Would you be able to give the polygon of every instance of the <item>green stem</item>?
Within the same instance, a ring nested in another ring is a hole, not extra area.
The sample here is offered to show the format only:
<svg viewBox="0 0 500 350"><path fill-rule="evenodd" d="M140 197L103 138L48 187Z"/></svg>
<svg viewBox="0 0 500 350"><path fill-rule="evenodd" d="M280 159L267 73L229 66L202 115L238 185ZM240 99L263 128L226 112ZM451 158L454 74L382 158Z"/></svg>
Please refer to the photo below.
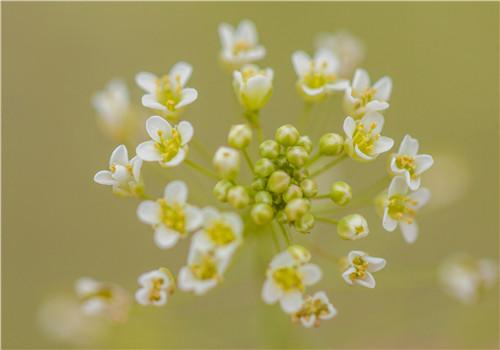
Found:
<svg viewBox="0 0 500 350"><path fill-rule="evenodd" d="M281 249L277 235L277 234L274 228L274 225L271 224L270 226L271 230L271 234L274 244L276 251L279 252L281 251Z"/></svg>
<svg viewBox="0 0 500 350"><path fill-rule="evenodd" d="M314 199L330 199L330 194L324 194L322 195L316 195L318 196L311 198Z"/></svg>
<svg viewBox="0 0 500 350"><path fill-rule="evenodd" d="M311 177L315 177L319 175L324 172L333 167L345 159L346 159L347 155L345 154L342 155L335 159L331 162L324 165L322 167L311 173Z"/></svg>
<svg viewBox="0 0 500 350"><path fill-rule="evenodd" d="M307 130L308 122L309 121L313 104L309 102L305 102L303 107L303 111L299 117L298 122L299 131L304 132L308 131Z"/></svg>
<svg viewBox="0 0 500 350"><path fill-rule="evenodd" d="M286 228L283 224L283 223L280 222L278 223L282 233L285 239L287 246L290 246L291 244L290 238L289 237L288 232Z"/></svg>
<svg viewBox="0 0 500 350"><path fill-rule="evenodd" d="M248 153L248 151L247 149L243 149L242 152L247 163L252 173L254 173L254 168L253 163Z"/></svg>
<svg viewBox="0 0 500 350"><path fill-rule="evenodd" d="M185 163L190 166L194 169L201 173L210 177L218 180L219 178L215 173L208 169L200 165L189 159L185 159Z"/></svg>
<svg viewBox="0 0 500 350"><path fill-rule="evenodd" d="M315 216L315 220L321 221L327 223L328 223L336 225L338 224L338 220L333 219L324 217Z"/></svg>
<svg viewBox="0 0 500 350"><path fill-rule="evenodd" d="M321 160L322 154L318 151L317 155L316 153L313 157L311 157L307 165L307 167L311 166L312 165L318 161L320 158Z"/></svg>

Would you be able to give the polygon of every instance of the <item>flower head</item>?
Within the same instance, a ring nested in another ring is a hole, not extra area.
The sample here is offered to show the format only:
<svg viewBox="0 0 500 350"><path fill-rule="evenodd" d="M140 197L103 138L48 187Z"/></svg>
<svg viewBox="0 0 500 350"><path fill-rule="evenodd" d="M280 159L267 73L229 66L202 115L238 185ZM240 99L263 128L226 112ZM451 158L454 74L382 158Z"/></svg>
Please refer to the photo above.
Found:
<svg viewBox="0 0 500 350"><path fill-rule="evenodd" d="M368 73L362 69L356 69L351 86L345 89L344 102L344 109L347 114L352 116L357 119L370 112L377 111L381 111L387 109L389 105L388 101L390 97L392 88L392 80L387 76L380 78L372 87Z"/></svg>
<svg viewBox="0 0 500 350"><path fill-rule="evenodd" d="M425 154L418 154L419 142L409 135L406 135L401 143L398 153L392 155L390 162L390 171L395 175L403 175L408 185L411 190L417 190L420 186L421 180L420 175L431 167L434 161L432 156Z"/></svg>
<svg viewBox="0 0 500 350"><path fill-rule="evenodd" d="M299 93L303 96L305 100L313 102L321 100L333 91L342 91L348 87L348 80L339 79L338 74L339 66L339 62L336 56L328 50L321 49L317 51L313 59L303 51L297 51L293 53L292 58L293 65L298 77L297 86Z"/></svg>
<svg viewBox="0 0 500 350"><path fill-rule="evenodd" d="M418 227L415 218L417 211L429 201L430 197L430 191L425 188L421 188L415 191L410 191L409 187L404 177L400 176L396 176L392 180L389 186L387 196L385 203L383 218L383 227L388 231L393 232L399 224L399 226L406 242L413 243L417 239L418 233Z"/></svg>
<svg viewBox="0 0 500 350"><path fill-rule="evenodd" d="M263 69L261 70L257 65L246 65L240 70L233 71L233 87L241 105L248 111L258 111L263 108L272 94L273 70L269 68Z"/></svg>
<svg viewBox="0 0 500 350"><path fill-rule="evenodd" d="M263 286L262 293L263 300L268 304L273 304L279 301L283 310L287 313L294 313L299 311L303 304L303 294L307 286L313 285L321 279L322 275L321 269L317 265L305 262L287 250L276 255L272 260L267 271L267 278Z"/></svg>
<svg viewBox="0 0 500 350"><path fill-rule="evenodd" d="M112 186L114 192L119 195L130 196L141 195L143 190L143 185L141 175L142 159L135 157L129 161L127 149L125 145L120 145L114 149L109 160L109 170L102 170L96 173L93 180L98 184Z"/></svg>
<svg viewBox="0 0 500 350"><path fill-rule="evenodd" d="M220 57L223 62L229 66L238 68L245 64L251 63L260 60L265 56L266 52L265 48L258 43L258 35L254 23L248 20L242 20L236 29L226 23L219 24L219 34L222 47Z"/></svg>
<svg viewBox="0 0 500 350"><path fill-rule="evenodd" d="M181 121L177 126L173 126L163 118L159 116L151 116L146 122L146 131L153 140L144 142L138 145L136 151L139 157L146 161L157 161L161 166L168 167L173 167L179 165L185 159L188 148L188 144L192 137L194 132L192 125L186 121Z"/></svg>
<svg viewBox="0 0 500 350"><path fill-rule="evenodd" d="M333 318L337 313L337 311L330 302L326 294L322 291L320 291L311 296L309 295L304 298L303 303L299 311L298 311L292 315L292 320L296 322L300 321L302 325L306 328L319 327L321 320L327 320Z"/></svg>
<svg viewBox="0 0 500 350"><path fill-rule="evenodd" d="M379 113L375 112L371 112L358 121L355 121L351 116L346 117L343 125L344 131L346 134L346 150L350 157L356 160L363 161L368 161L373 160L380 154L388 151L392 148L394 141L390 138L380 135L384 124L384 117Z"/></svg>
<svg viewBox="0 0 500 350"><path fill-rule="evenodd" d="M347 259L349 264L348 267L342 276L347 283L351 285L354 283L368 288L375 288L376 283L372 273L380 270L384 268L386 264L385 258L373 257L361 251L351 251L348 255Z"/></svg>
<svg viewBox="0 0 500 350"><path fill-rule="evenodd" d="M168 269L164 268L150 271L139 275L138 282L141 287L136 293L135 296L138 303L145 306L147 305L160 306L166 304L168 297L173 291L175 282L172 275Z"/></svg>
<svg viewBox="0 0 500 350"><path fill-rule="evenodd" d="M347 240L356 240L365 237L369 234L368 224L365 218L358 214L352 214L342 218L338 223L337 227L337 231L340 237Z"/></svg>
<svg viewBox="0 0 500 350"><path fill-rule="evenodd" d="M142 98L142 102L143 106L156 110L161 111L169 117L175 118L178 114L186 105L190 104L196 100L198 96L197 90L190 88L186 88L185 86L191 75L192 71L192 66L184 62L179 62L172 67L168 74L161 77L158 77L151 73L146 72L142 72L136 75L136 82L141 88L147 92Z"/></svg>

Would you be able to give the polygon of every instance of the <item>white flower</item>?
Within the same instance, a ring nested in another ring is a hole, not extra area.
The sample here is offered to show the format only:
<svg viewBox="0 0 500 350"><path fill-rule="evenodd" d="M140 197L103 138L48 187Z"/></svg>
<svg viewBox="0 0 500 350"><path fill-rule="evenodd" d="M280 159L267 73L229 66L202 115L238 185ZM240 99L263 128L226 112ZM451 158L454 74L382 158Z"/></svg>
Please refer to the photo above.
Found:
<svg viewBox="0 0 500 350"><path fill-rule="evenodd" d="M166 304L169 294L173 292L174 288L174 282L173 277L168 269L164 268L159 269L147 272L139 276L138 282L141 287L135 294L136 299L139 304L146 306L146 305L161 306Z"/></svg>
<svg viewBox="0 0 500 350"><path fill-rule="evenodd" d="M322 49L317 51L313 59L303 51L297 51L293 53L292 58L293 65L298 76L297 87L299 91L306 101L318 101L322 99L328 94L333 91L342 91L348 87L348 80L339 79L338 74L339 66L339 62L336 56L330 51Z"/></svg>
<svg viewBox="0 0 500 350"><path fill-rule="evenodd" d="M213 164L217 172L221 178L228 179L234 179L239 174L240 166L240 155L238 151L232 148L228 147L219 147L214 155L213 160Z"/></svg>
<svg viewBox="0 0 500 350"><path fill-rule="evenodd" d="M387 196L385 203L383 219L383 227L388 231L393 232L399 224L399 226L406 242L411 243L416 241L418 234L418 227L415 221L415 217L418 210L427 203L430 198L430 191L425 188L421 188L416 191L410 191L408 186L404 177L400 176L396 176L392 180L389 186Z"/></svg>
<svg viewBox="0 0 500 350"><path fill-rule="evenodd" d="M239 71L237 70L233 72L233 87L241 105L248 111L258 111L264 107L272 93L273 73L272 69L268 68L261 70L257 65L246 65Z"/></svg>
<svg viewBox="0 0 500 350"><path fill-rule="evenodd" d="M275 256L271 262L267 271L267 278L263 286L262 293L262 297L265 303L269 304L273 304L279 301L283 310L287 313L293 313L298 312L303 304L303 293L306 287L315 284L321 279L322 275L321 269L317 265L304 262L296 258L288 251L283 251Z"/></svg>
<svg viewBox="0 0 500 350"><path fill-rule="evenodd" d="M186 121L182 121L176 126L172 127L169 122L159 116L151 116L146 122L146 131L153 140L144 142L138 145L136 151L138 156L145 161L157 161L161 166L168 167L173 167L179 165L186 157L189 142L192 138L194 131L192 125Z"/></svg>
<svg viewBox="0 0 500 350"><path fill-rule="evenodd" d="M296 321L300 321L302 325L306 328L319 327L321 320L327 320L333 318L337 313L337 311L330 302L327 296L323 291L319 291L312 296L306 296L300 309L300 310L292 315L292 320L296 322Z"/></svg>
<svg viewBox="0 0 500 350"><path fill-rule="evenodd" d="M142 195L143 186L141 176L142 159L135 157L129 161L127 149L125 145L120 145L114 149L109 160L109 170L103 170L96 173L94 177L94 181L99 184L112 186L114 192L121 195Z"/></svg>
<svg viewBox="0 0 500 350"><path fill-rule="evenodd" d="M406 135L401 143L398 153L392 155L390 163L390 169L393 175L403 175L408 185L411 190L417 190L420 186L421 180L420 175L427 170L433 165L433 157L426 154L418 154L419 142L409 135Z"/></svg>
<svg viewBox="0 0 500 350"><path fill-rule="evenodd" d="M75 291L80 301L82 312L87 315L100 315L116 321L123 321L127 317L130 300L127 292L120 287L114 284L105 282L100 282L88 277L82 277L77 280L75 284Z"/></svg>
<svg viewBox="0 0 500 350"><path fill-rule="evenodd" d="M178 281L178 288L184 291L191 291L198 295L204 294L221 282L223 275L231 258L222 256L213 250L198 249L197 243L192 240L189 253L187 266L182 267L179 272Z"/></svg>
<svg viewBox="0 0 500 350"><path fill-rule="evenodd" d="M241 245L243 238L243 224L239 215L235 213L229 212L221 213L216 209L212 207L207 207L202 209L203 217L203 228L193 236L193 245L198 249L207 251L214 250L216 254L225 257L230 257L237 247Z"/></svg>
<svg viewBox="0 0 500 350"><path fill-rule="evenodd" d="M336 33L320 33L315 42L317 49L327 49L332 51L340 60L340 77L350 77L354 69L355 69L364 58L365 54L365 49L363 43L356 37L345 31L340 31Z"/></svg>
<svg viewBox="0 0 500 350"><path fill-rule="evenodd" d="M369 233L368 223L364 217L358 214L352 214L342 218L337 225L337 232L342 239L351 240L355 240L360 239L367 236Z"/></svg>
<svg viewBox="0 0 500 350"><path fill-rule="evenodd" d="M387 109L389 105L388 101L390 97L392 88L392 81L389 77L385 76L380 79L372 86L371 85L368 73L362 69L356 69L351 86L345 89L344 102L344 109L346 113L358 119L367 113L375 111L381 111Z"/></svg>
<svg viewBox="0 0 500 350"><path fill-rule="evenodd" d="M138 206L137 215L142 222L152 225L155 231L154 240L157 246L162 249L167 249L173 247L180 238L185 238L188 234L197 230L203 222L203 217L201 211L195 207L187 204L188 190L187 185L182 181L171 181L165 188L164 193L164 197L155 201L145 200Z"/></svg>
<svg viewBox="0 0 500 350"><path fill-rule="evenodd" d="M361 120L356 121L350 116L346 117L343 126L344 131L346 134L346 139L345 144L348 155L354 159L362 161L369 161L374 159L380 154L388 151L392 148L394 141L390 138L380 135L384 124L384 118L380 113L373 112L366 114Z"/></svg>
<svg viewBox="0 0 500 350"><path fill-rule="evenodd" d="M351 285L356 284L369 288L374 288L376 284L374 277L371 273L378 271L384 268L386 264L385 259L371 256L361 251L351 251L348 255L348 267L342 276L347 283Z"/></svg>
<svg viewBox="0 0 500 350"><path fill-rule="evenodd" d="M192 71L192 66L184 62L179 62L173 66L166 76L158 77L151 73L146 72L142 72L136 75L136 83L147 92L142 98L142 102L143 106L164 112L168 117L175 117L186 105L190 104L196 100L198 96L197 90L190 88L186 88L185 86L191 75Z"/></svg>
<svg viewBox="0 0 500 350"><path fill-rule="evenodd" d="M480 299L481 293L494 286L497 279L498 264L494 261L489 259L474 259L468 256L462 255L457 255L446 260L441 266L439 270L439 279L446 293L465 304L472 304L476 302Z"/></svg>
<svg viewBox="0 0 500 350"><path fill-rule="evenodd" d="M266 52L265 48L258 43L258 35L254 23L248 20L242 20L237 28L234 28L230 25L226 23L219 24L219 33L222 49L220 56L222 61L226 64L232 67L240 67L245 64L254 62L264 58Z"/></svg>

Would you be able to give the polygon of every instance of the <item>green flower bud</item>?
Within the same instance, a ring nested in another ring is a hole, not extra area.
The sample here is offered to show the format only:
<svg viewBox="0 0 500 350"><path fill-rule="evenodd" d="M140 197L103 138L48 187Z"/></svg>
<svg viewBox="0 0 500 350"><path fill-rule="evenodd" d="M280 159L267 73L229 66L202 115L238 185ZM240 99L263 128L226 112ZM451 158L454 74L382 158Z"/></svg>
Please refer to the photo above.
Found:
<svg viewBox="0 0 500 350"><path fill-rule="evenodd" d="M338 181L338 182L333 183L330 192L330 197L332 201L336 204L340 206L343 206L349 203L352 197L352 190L350 185L342 181Z"/></svg>
<svg viewBox="0 0 500 350"><path fill-rule="evenodd" d="M295 169L293 172L293 176L296 180L300 182L308 178L309 178L309 171L305 168L301 168L299 169Z"/></svg>
<svg viewBox="0 0 500 350"><path fill-rule="evenodd" d="M274 159L275 158L280 154L280 146L276 141L272 140L267 140L260 144L259 149L260 156L264 158Z"/></svg>
<svg viewBox="0 0 500 350"><path fill-rule="evenodd" d="M337 227L337 232L340 237L347 240L354 240L362 238L368 235L369 231L367 222L364 217L358 214L353 214L344 217L338 222Z"/></svg>
<svg viewBox="0 0 500 350"><path fill-rule="evenodd" d="M273 203L273 199L271 194L269 192L265 191L260 191L256 193L254 199L256 203L260 203L271 204Z"/></svg>
<svg viewBox="0 0 500 350"><path fill-rule="evenodd" d="M254 179L251 185L252 190L256 192L261 191L265 189L267 184L267 180L264 178L258 178Z"/></svg>
<svg viewBox="0 0 500 350"><path fill-rule="evenodd" d="M305 196L311 198L311 197L315 197L317 195L318 189L317 182L313 179L309 178L307 178L302 181L301 180L300 186Z"/></svg>
<svg viewBox="0 0 500 350"><path fill-rule="evenodd" d="M286 156L279 156L275 159L275 163L277 167L282 169L283 168L287 166L288 166L288 162Z"/></svg>
<svg viewBox="0 0 500 350"><path fill-rule="evenodd" d="M224 179L217 182L213 189L213 193L217 200L221 201L222 202L226 202L227 200L227 196L229 189L233 187L234 184L230 181Z"/></svg>
<svg viewBox="0 0 500 350"><path fill-rule="evenodd" d="M251 216L254 222L258 225L264 225L268 223L272 220L274 216L274 212L272 208L269 204L262 203L258 203L252 207L251 214Z"/></svg>
<svg viewBox="0 0 500 350"><path fill-rule="evenodd" d="M279 211L276 216L276 220L280 223L288 223L288 220L285 213L283 211Z"/></svg>
<svg viewBox="0 0 500 350"><path fill-rule="evenodd" d="M247 147L252 140L252 131L251 127L245 124L240 124L238 125L233 125L230 130L228 136L228 144L232 147L239 149L243 149Z"/></svg>
<svg viewBox="0 0 500 350"><path fill-rule="evenodd" d="M275 134L275 137L276 141L285 146L292 146L296 144L298 142L300 135L298 131L294 126L290 124L286 124L278 128Z"/></svg>
<svg viewBox="0 0 500 350"><path fill-rule="evenodd" d="M315 222L314 216L310 213L306 213L301 217L297 220L295 222L295 226L297 230L303 233L308 233L313 229Z"/></svg>
<svg viewBox="0 0 500 350"><path fill-rule="evenodd" d="M234 149L227 147L220 147L216 152L213 159L213 163L218 175L225 179L232 179L236 178L239 172L240 168L240 157L239 152Z"/></svg>
<svg viewBox="0 0 500 350"><path fill-rule="evenodd" d="M309 154L303 147L299 146L293 146L288 149L287 154L287 160L296 168L300 168L304 166L309 159Z"/></svg>
<svg viewBox="0 0 500 350"><path fill-rule="evenodd" d="M300 245L292 245L287 248L287 250L294 259L298 262L302 264L304 263L308 263L311 259L311 253L304 247Z"/></svg>
<svg viewBox="0 0 500 350"><path fill-rule="evenodd" d="M341 154L343 150L344 144L344 138L340 135L333 133L328 133L323 135L320 139L319 147L320 153L324 155L333 156Z"/></svg>
<svg viewBox="0 0 500 350"><path fill-rule="evenodd" d="M294 199L303 197L303 195L302 191L300 187L294 184L293 184L289 186L283 195L283 197L284 201L288 203L289 202Z"/></svg>
<svg viewBox="0 0 500 350"><path fill-rule="evenodd" d="M234 186L230 188L227 195L227 199L230 204L235 208L239 209L243 209L247 207L250 203L251 199L249 194L245 187L241 186L237 185L239 186Z"/></svg>
<svg viewBox="0 0 500 350"><path fill-rule="evenodd" d="M281 193L285 192L289 185L291 180L289 175L285 172L281 170L279 170L272 173L268 180L267 187L271 192L276 193Z"/></svg>
<svg viewBox="0 0 500 350"><path fill-rule="evenodd" d="M298 141L297 144L297 146L301 146L302 147L309 153L311 153L313 149L313 144L311 140L308 136L301 136Z"/></svg>
<svg viewBox="0 0 500 350"><path fill-rule="evenodd" d="M308 212L309 212L310 208L310 203L308 200L301 198L297 198L299 199L293 199L292 201L288 202L284 210L288 220L292 222L298 219Z"/></svg>
<svg viewBox="0 0 500 350"><path fill-rule="evenodd" d="M270 159L266 158L262 158L257 161L254 166L254 170L255 174L261 177L267 177L275 170L275 166L273 162Z"/></svg>

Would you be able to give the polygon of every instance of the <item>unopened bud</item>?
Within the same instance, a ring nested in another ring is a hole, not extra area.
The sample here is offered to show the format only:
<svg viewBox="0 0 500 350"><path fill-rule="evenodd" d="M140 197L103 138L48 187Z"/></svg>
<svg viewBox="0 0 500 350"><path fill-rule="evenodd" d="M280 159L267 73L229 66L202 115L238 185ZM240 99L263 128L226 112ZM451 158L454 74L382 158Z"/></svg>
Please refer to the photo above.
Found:
<svg viewBox="0 0 500 350"><path fill-rule="evenodd" d="M272 220L274 216L274 212L272 208L269 204L262 203L258 203L252 207L251 214L251 216L254 222L258 225L262 225L266 224Z"/></svg>
<svg viewBox="0 0 500 350"><path fill-rule="evenodd" d="M330 191L330 197L332 201L336 204L340 206L343 206L349 203L352 197L352 190L350 185L345 182L341 181L336 181L338 182L333 183Z"/></svg>
<svg viewBox="0 0 500 350"><path fill-rule="evenodd" d="M296 144L298 142L300 135L298 131L294 126L290 124L286 124L278 128L275 134L275 137L276 141L285 146L292 146Z"/></svg>
<svg viewBox="0 0 500 350"><path fill-rule="evenodd" d="M262 142L259 147L259 153L261 157L266 158L273 159L277 157L280 153L280 146L276 141L272 140L267 140L263 142Z"/></svg>
<svg viewBox="0 0 500 350"><path fill-rule="evenodd" d="M289 175L285 172L281 170L279 170L272 173L268 180L267 187L271 192L277 193L281 193L285 192L289 185L291 180Z"/></svg>
<svg viewBox="0 0 500 350"><path fill-rule="evenodd" d="M344 144L344 138L340 135L333 133L328 133L323 135L320 139L319 147L320 153L324 155L333 156L341 154L343 150Z"/></svg>
<svg viewBox="0 0 500 350"><path fill-rule="evenodd" d="M275 166L273 162L270 159L266 158L262 158L257 161L254 166L254 170L255 174L261 177L268 177L275 170Z"/></svg>
<svg viewBox="0 0 500 350"><path fill-rule="evenodd" d="M237 185L239 186L234 186L230 188L227 195L227 199L230 204L235 208L238 209L242 209L247 207L250 203L251 198L250 197L247 190L242 186Z"/></svg>
<svg viewBox="0 0 500 350"><path fill-rule="evenodd" d="M252 131L251 127L245 124L240 124L238 125L233 125L230 130L228 136L228 144L232 147L239 149L243 149L247 147L252 140Z"/></svg>
<svg viewBox="0 0 500 350"><path fill-rule="evenodd" d="M222 178L227 179L234 179L238 175L240 168L240 156L238 152L234 149L227 147L220 147L216 152L213 159L213 164L217 172Z"/></svg>
<svg viewBox="0 0 500 350"><path fill-rule="evenodd" d="M311 259L311 253L304 247L300 245L292 245L287 248L287 250L290 254L297 262L302 263L308 263Z"/></svg>
<svg viewBox="0 0 500 350"><path fill-rule="evenodd" d="M295 226L297 230L303 233L308 233L313 229L315 222L314 216L310 213L306 213L301 217L297 220L295 222Z"/></svg>
<svg viewBox="0 0 500 350"><path fill-rule="evenodd" d="M303 192L306 197L314 197L317 195L318 189L317 183L314 179L308 178L303 180L300 184L300 186Z"/></svg>
<svg viewBox="0 0 500 350"><path fill-rule="evenodd" d="M311 140L308 136L301 136L298 141L297 144L297 146L301 146L302 147L309 153L311 153L313 148L313 144Z"/></svg>
<svg viewBox="0 0 500 350"><path fill-rule="evenodd" d="M337 227L337 232L340 237L347 240L354 240L362 238L368 235L369 231L367 222L364 217L358 214L353 214L344 217L338 222Z"/></svg>
<svg viewBox="0 0 500 350"><path fill-rule="evenodd" d="M310 208L310 203L308 200L301 198L297 198L299 199L293 199L292 201L288 202L284 210L288 220L292 222L298 219L308 212L309 212Z"/></svg>
<svg viewBox="0 0 500 350"><path fill-rule="evenodd" d="M287 154L287 159L291 165L292 164L295 168L300 168L304 166L309 159L309 154L303 147L299 146L293 146L288 149Z"/></svg>
<svg viewBox="0 0 500 350"><path fill-rule="evenodd" d="M272 196L269 192L265 191L260 191L255 194L254 199L256 203L259 203L272 204L273 200Z"/></svg>
<svg viewBox="0 0 500 350"><path fill-rule="evenodd" d="M231 181L224 179L219 181L218 181L214 187L213 192L213 193L217 200L223 202L227 201L227 195L230 188L234 186L234 185Z"/></svg>

